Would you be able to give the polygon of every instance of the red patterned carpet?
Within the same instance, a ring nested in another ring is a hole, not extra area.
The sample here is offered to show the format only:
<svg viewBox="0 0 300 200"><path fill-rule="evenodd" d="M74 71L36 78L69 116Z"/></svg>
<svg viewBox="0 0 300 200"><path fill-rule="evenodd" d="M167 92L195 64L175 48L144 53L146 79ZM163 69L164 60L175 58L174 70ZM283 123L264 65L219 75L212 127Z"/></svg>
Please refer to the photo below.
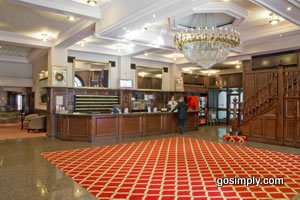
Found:
<svg viewBox="0 0 300 200"><path fill-rule="evenodd" d="M204 141L199 139L183 137L160 139L140 142L62 151L41 153L44 157L101 200L111 199L150 200L165 200L212 199L288 199L300 192L300 156L227 144ZM226 185L222 187L217 187L216 182L217 177L244 177L271 177L284 178L284 184L272 185L249 186L241 185Z"/></svg>

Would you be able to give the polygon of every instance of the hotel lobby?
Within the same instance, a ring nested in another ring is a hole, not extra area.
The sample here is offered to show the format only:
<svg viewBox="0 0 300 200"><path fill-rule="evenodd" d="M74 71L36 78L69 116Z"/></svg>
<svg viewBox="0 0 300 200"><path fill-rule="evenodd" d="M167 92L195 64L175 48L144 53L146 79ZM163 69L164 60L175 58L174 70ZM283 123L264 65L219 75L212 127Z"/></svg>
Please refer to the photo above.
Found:
<svg viewBox="0 0 300 200"><path fill-rule="evenodd" d="M128 199L132 200L247 199L300 199L300 43L300 5L298 0L178 0L174 1L158 0L52 0L0 0L0 199L49 199L57 200L86 199L115 200ZM183 104L188 108L184 115L184 132L180 127ZM184 102L179 101L183 96Z"/></svg>

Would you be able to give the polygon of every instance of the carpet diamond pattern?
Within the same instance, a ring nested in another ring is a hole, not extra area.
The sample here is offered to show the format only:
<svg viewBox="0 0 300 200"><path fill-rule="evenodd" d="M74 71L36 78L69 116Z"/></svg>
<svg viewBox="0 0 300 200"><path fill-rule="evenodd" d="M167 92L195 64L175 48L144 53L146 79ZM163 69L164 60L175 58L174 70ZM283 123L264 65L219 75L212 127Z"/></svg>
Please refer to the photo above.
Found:
<svg viewBox="0 0 300 200"><path fill-rule="evenodd" d="M194 138L182 137L175 137L109 146L105 146L41 153L44 157L101 200L116 199L145 200L192 200L208 199L212 200L223 199L233 200L244 199L288 199L300 192L300 156L234 145L206 141ZM264 184L259 186L251 185L247 187L243 185L225 185L217 188L216 181L219 177L241 177L249 177L253 176L257 178L270 177L284 178L284 184L278 185L268 185Z"/></svg>

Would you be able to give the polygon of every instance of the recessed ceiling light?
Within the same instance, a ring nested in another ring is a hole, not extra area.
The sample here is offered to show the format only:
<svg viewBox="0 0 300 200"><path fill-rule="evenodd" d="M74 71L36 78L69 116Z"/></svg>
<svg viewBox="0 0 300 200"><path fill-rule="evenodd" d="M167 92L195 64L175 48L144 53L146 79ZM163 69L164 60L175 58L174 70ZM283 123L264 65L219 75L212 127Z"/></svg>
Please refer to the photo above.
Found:
<svg viewBox="0 0 300 200"><path fill-rule="evenodd" d="M241 65L236 65L236 69L240 69Z"/></svg>
<svg viewBox="0 0 300 200"><path fill-rule="evenodd" d="M156 18L156 14L153 14L152 17L155 18Z"/></svg>
<svg viewBox="0 0 300 200"><path fill-rule="evenodd" d="M81 40L79 43L81 47L85 47L86 45L86 41L85 40Z"/></svg>
<svg viewBox="0 0 300 200"><path fill-rule="evenodd" d="M42 33L41 36L41 40L44 42L48 41L48 34L46 33Z"/></svg>
<svg viewBox="0 0 300 200"><path fill-rule="evenodd" d="M68 16L68 20L71 21L75 21L76 18L73 16Z"/></svg>
<svg viewBox="0 0 300 200"><path fill-rule="evenodd" d="M99 3L95 0L87 0L87 4L91 5L92 6L98 5L96 4Z"/></svg>
<svg viewBox="0 0 300 200"><path fill-rule="evenodd" d="M287 7L287 11L291 11L293 9L291 7Z"/></svg>
<svg viewBox="0 0 300 200"><path fill-rule="evenodd" d="M279 18L272 13L269 14L269 15L271 18L269 21L270 24L275 25L279 23L280 22Z"/></svg>
<svg viewBox="0 0 300 200"><path fill-rule="evenodd" d="M146 52L143 54L146 56L148 56L148 53Z"/></svg>

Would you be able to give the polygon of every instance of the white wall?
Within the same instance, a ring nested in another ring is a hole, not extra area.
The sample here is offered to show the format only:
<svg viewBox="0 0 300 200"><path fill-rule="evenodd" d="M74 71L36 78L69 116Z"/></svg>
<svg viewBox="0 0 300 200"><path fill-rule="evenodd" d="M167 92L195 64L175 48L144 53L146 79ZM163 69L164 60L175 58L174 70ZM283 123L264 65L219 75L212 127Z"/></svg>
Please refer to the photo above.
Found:
<svg viewBox="0 0 300 200"><path fill-rule="evenodd" d="M0 77L18 78L32 78L32 65L29 63L18 63L10 62L0 61Z"/></svg>
<svg viewBox="0 0 300 200"><path fill-rule="evenodd" d="M39 73L44 70L45 71L49 70L48 69L48 55L47 53L32 61L32 67L33 85L32 89L35 93L35 109L47 110L46 109L46 105L40 104L40 86L39 77L38 73Z"/></svg>
<svg viewBox="0 0 300 200"><path fill-rule="evenodd" d="M0 61L0 86L22 87L32 87L33 83L32 76L32 65L27 63L18 63L14 62Z"/></svg>

